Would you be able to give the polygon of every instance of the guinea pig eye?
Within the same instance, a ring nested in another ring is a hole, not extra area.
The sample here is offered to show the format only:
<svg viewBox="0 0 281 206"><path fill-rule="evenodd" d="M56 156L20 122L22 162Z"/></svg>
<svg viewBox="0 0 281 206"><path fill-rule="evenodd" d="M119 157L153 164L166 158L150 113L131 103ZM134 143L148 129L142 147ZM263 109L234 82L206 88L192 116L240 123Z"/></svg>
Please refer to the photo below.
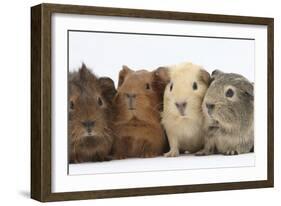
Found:
<svg viewBox="0 0 281 206"><path fill-rule="evenodd" d="M103 102L99 96L98 98L98 105L101 106L103 105Z"/></svg>
<svg viewBox="0 0 281 206"><path fill-rule="evenodd" d="M150 86L147 82L146 87L146 89L149 90L150 88Z"/></svg>
<svg viewBox="0 0 281 206"><path fill-rule="evenodd" d="M173 83L171 83L170 86L170 91L172 91L173 87Z"/></svg>
<svg viewBox="0 0 281 206"><path fill-rule="evenodd" d="M70 110L73 110L74 108L74 102L72 101L70 101L70 105L69 106Z"/></svg>
<svg viewBox="0 0 281 206"><path fill-rule="evenodd" d="M227 97L231 97L229 98L233 97L234 93L234 91L233 90L229 88L226 92L225 95Z"/></svg>
<svg viewBox="0 0 281 206"><path fill-rule="evenodd" d="M194 89L192 90L197 90L198 88L197 83L195 82L193 82L192 88Z"/></svg>

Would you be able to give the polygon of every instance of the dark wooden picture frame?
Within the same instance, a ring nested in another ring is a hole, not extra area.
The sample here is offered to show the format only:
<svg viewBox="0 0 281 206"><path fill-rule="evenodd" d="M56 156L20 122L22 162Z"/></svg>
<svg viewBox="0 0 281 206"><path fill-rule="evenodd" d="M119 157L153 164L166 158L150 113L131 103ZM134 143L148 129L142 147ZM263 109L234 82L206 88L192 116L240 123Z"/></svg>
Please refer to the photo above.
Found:
<svg viewBox="0 0 281 206"><path fill-rule="evenodd" d="M274 73L273 68L274 22L273 18L248 17L206 14L144 10L112 8L68 5L46 4L41 4L31 8L31 197L42 202L99 198L120 197L128 196L149 195L211 191L243 189L273 187L274 181ZM123 189L58 193L51 192L51 179L52 175L51 170L51 123L52 119L51 110L51 100L52 96L51 91L51 16L55 13L61 13L85 15L93 15L110 16L127 17L146 18L208 22L235 23L242 24L263 25L267 26L267 32L268 36L267 43L267 56L268 100L268 124L267 139L268 143L267 152L267 180L261 181L254 181L193 185L154 187L146 188Z"/></svg>

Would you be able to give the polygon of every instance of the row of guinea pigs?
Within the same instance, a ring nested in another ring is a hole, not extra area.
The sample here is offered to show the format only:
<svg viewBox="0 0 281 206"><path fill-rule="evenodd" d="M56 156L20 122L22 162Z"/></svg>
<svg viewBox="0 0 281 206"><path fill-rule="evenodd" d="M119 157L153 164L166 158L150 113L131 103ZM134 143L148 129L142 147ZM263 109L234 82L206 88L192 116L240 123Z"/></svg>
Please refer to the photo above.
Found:
<svg viewBox="0 0 281 206"><path fill-rule="evenodd" d="M183 63L175 65L156 68L154 71L141 70L135 71L124 65L119 74L117 91L111 78L105 77L99 78L88 69L84 63L77 72L70 72L69 77L69 162L74 163L93 161L101 161L134 157L153 157L158 156L175 157L184 152L194 153L198 155L220 154L231 155L252 152L254 148L253 118L254 92L253 84L241 75L233 73L224 73L218 70L213 71L211 75L202 67L191 63Z"/></svg>

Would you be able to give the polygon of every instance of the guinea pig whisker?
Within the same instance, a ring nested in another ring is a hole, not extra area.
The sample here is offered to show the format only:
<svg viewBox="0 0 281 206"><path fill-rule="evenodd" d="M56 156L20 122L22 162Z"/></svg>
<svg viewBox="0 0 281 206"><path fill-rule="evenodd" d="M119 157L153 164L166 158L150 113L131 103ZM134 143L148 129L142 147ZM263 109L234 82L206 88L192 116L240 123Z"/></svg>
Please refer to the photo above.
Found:
<svg viewBox="0 0 281 206"><path fill-rule="evenodd" d="M160 104L157 104L153 107L154 109L159 111L159 108L163 108L163 103L158 103Z"/></svg>
<svg viewBox="0 0 281 206"><path fill-rule="evenodd" d="M222 101L218 102L217 102L213 105L220 106L224 105L226 104Z"/></svg>
<svg viewBox="0 0 281 206"><path fill-rule="evenodd" d="M165 108L165 110L168 114L172 114L172 112L171 108Z"/></svg>
<svg viewBox="0 0 281 206"><path fill-rule="evenodd" d="M76 133L78 133L78 129L80 128L75 127L73 131L72 129L71 136L72 134L75 138L78 134Z"/></svg>

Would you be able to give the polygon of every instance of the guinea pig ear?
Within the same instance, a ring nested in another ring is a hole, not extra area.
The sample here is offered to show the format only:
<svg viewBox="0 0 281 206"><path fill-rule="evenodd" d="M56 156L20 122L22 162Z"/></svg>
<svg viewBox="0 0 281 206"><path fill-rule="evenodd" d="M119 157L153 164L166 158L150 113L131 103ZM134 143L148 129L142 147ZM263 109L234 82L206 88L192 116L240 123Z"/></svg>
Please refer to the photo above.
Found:
<svg viewBox="0 0 281 206"><path fill-rule="evenodd" d="M201 81L203 81L208 87L211 82L211 79L210 75L205 69L201 69L200 72L200 77Z"/></svg>
<svg viewBox="0 0 281 206"><path fill-rule="evenodd" d="M167 84L170 82L169 69L168 67L160 67L156 69L153 73L153 80L156 81L160 81L161 83L166 85Z"/></svg>
<svg viewBox="0 0 281 206"><path fill-rule="evenodd" d="M219 74L223 74L223 72L219 70L214 70L211 74L209 85L214 81Z"/></svg>
<svg viewBox="0 0 281 206"><path fill-rule="evenodd" d="M166 86L170 81L169 67L160 67L159 68L154 71L153 70L152 87L153 89L159 97L161 103L163 102L163 97ZM160 104L158 109L161 111L163 110L163 106Z"/></svg>
<svg viewBox="0 0 281 206"><path fill-rule="evenodd" d="M215 78L214 79L220 74L223 74L223 72L219 70L214 70L211 74L211 78Z"/></svg>
<svg viewBox="0 0 281 206"><path fill-rule="evenodd" d="M119 87L123 84L124 80L127 75L128 74L134 71L132 70L128 67L129 66L124 65L123 64L122 69L119 73L118 87Z"/></svg>
<svg viewBox="0 0 281 206"><path fill-rule="evenodd" d="M101 89L102 95L106 100L111 102L116 93L116 91L113 80L107 77L102 77L98 79L98 83L99 83Z"/></svg>

